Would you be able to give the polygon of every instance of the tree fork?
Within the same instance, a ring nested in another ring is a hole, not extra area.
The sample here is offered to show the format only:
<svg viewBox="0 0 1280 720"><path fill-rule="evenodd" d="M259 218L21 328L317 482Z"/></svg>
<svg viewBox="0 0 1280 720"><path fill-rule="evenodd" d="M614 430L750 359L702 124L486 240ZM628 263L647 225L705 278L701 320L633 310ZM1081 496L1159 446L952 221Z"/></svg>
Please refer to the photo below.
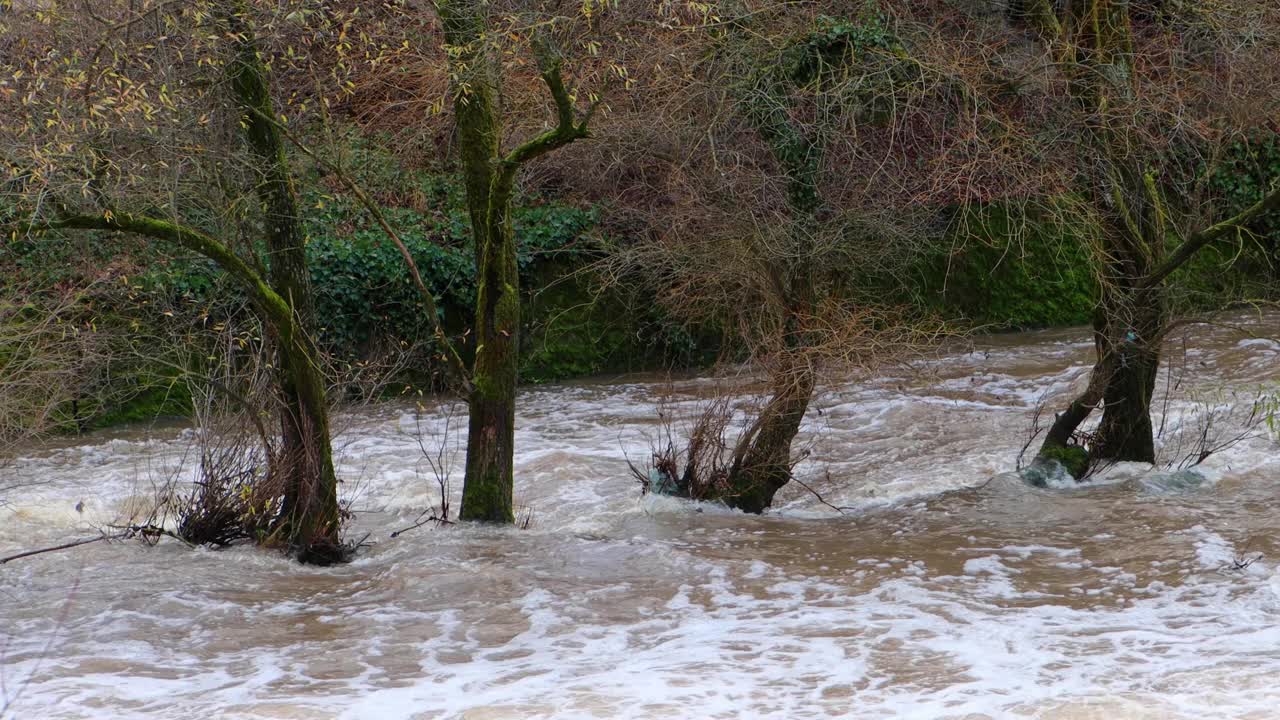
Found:
<svg viewBox="0 0 1280 720"><path fill-rule="evenodd" d="M535 47L539 71L556 110L557 126L528 140L502 155L495 69L484 47L485 24L483 3L478 0L436 0L447 43L459 49L459 61L471 75L465 89L455 88L455 111L469 213L475 245L477 287L474 336L476 344L471 381L466 467L460 519L505 523L514 523L514 426L520 323L520 290L511 209L517 172L525 163L589 135L589 123L599 102L592 104L578 121L574 102L564 84L561 59L546 46Z"/></svg>

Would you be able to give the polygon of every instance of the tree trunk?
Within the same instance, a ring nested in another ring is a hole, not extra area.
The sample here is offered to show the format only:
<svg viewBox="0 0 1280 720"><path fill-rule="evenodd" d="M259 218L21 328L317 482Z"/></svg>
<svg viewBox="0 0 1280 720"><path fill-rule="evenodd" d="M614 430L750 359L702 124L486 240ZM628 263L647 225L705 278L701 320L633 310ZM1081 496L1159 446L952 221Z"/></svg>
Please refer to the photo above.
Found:
<svg viewBox="0 0 1280 720"><path fill-rule="evenodd" d="M231 3L228 21L237 45L235 59L228 65L228 76L241 116L244 135L261 173L257 190L266 222L270 285L287 303L294 320L290 328L272 327L279 358L279 383L283 409L281 414L282 450L275 471L284 477L283 509L277 533L303 561L325 564L341 559L340 522L336 474L333 465L325 383L313 338L314 308L305 252L305 238L282 139L275 125L265 68L248 24L247 8L242 1Z"/></svg>
<svg viewBox="0 0 1280 720"><path fill-rule="evenodd" d="M1095 363L1090 372L1088 385L1084 391L1072 401L1066 410L1056 416L1038 453L1038 457L1048 457L1054 449L1064 448L1072 444L1079 426L1084 422L1102 401L1111 374L1114 357L1109 350L1110 342L1105 333L1106 322L1102 307L1097 307L1094 314Z"/></svg>
<svg viewBox="0 0 1280 720"><path fill-rule="evenodd" d="M1130 321L1111 334L1114 343L1112 364L1103 395L1103 416L1090 450L1091 456L1097 460L1155 462L1154 434L1151 416L1151 403L1160 362L1160 353L1165 327L1165 316L1161 294L1154 290L1139 290L1132 294L1131 306L1123 316Z"/></svg>
<svg viewBox="0 0 1280 720"><path fill-rule="evenodd" d="M774 495L792 479L792 444L798 433L815 389L815 371L806 361L795 365L790 373L775 380L775 393L745 435L737 450L729 474L729 494L722 499L732 507L751 513L759 514L771 505Z"/></svg>
<svg viewBox="0 0 1280 720"><path fill-rule="evenodd" d="M772 299L780 311L775 362L781 363L770 381L775 393L737 444L728 476L729 489L723 501L732 507L758 514L770 507L775 493L792 480L792 446L815 389L816 373L811 361L812 340L804 325L815 308L814 286L822 269L814 265L803 249L818 232L818 213L823 204L819 189L819 176L824 150L822 142L793 120L786 82L777 74L761 82L760 95L742 101L749 120L785 174L787 182L786 201L792 215L790 233L796 252L778 257L762 252L776 294Z"/></svg>
<svg viewBox="0 0 1280 720"><path fill-rule="evenodd" d="M437 3L447 42L462 50L461 65L467 67L466 92L456 91L454 106L476 262L475 353L472 372L465 476L460 519L507 523L514 522L513 499L514 407L518 367L519 287L514 236L510 223L511 187L502 181L496 168L500 155L499 117L495 101L496 79L483 43L485 24L482 4L473 0L443 0Z"/></svg>
<svg viewBox="0 0 1280 720"><path fill-rule="evenodd" d="M1106 386L1103 416L1089 453L1094 459L1155 463L1153 427L1151 417L1151 402L1159 360L1159 352L1143 348L1125 352Z"/></svg>
<svg viewBox="0 0 1280 720"><path fill-rule="evenodd" d="M518 362L520 304L517 253L511 214L516 174L523 163L588 135L587 127L595 105L578 122L572 96L563 82L559 53L534 45L541 76L551 94L559 120L555 128L538 134L503 156L501 146L500 117L495 100L497 93L497 66L485 46L487 2L480 0L435 0L447 43L457 49L454 80L455 110L476 258L477 295L474 334L477 343L473 368L465 479L460 515L461 519L513 523L513 474L514 420Z"/></svg>
<svg viewBox="0 0 1280 720"><path fill-rule="evenodd" d="M475 333L477 343L473 370L464 489L460 519L505 523L514 522L513 497L514 486L513 469L515 403L518 368L518 350L520 319L519 283L515 239L510 217L511 189L498 182L491 190L486 224L480 229L486 239L482 244L477 275L477 297Z"/></svg>
<svg viewBox="0 0 1280 720"><path fill-rule="evenodd" d="M1094 330L1096 359L1087 388L1055 419L1038 454L1042 458L1055 457L1054 451L1072 444L1078 428L1099 405L1103 408L1103 419L1088 444L1090 463L1105 460L1155 462L1154 434L1150 411L1160 360L1160 349L1167 322L1163 294L1159 286L1151 287L1144 284L1150 264L1144 256L1131 252L1132 246L1117 242L1109 244L1111 276L1095 311ZM1160 248L1159 243L1150 243L1148 247Z"/></svg>

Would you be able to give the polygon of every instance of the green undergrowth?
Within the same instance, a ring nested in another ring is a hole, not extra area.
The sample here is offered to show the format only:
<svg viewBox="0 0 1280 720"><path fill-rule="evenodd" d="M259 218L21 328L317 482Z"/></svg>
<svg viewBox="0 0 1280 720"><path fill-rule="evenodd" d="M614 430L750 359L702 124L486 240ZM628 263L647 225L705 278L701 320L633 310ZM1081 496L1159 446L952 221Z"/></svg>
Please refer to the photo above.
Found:
<svg viewBox="0 0 1280 720"><path fill-rule="evenodd" d="M696 335L669 319L638 287L601 293L588 268L602 253L600 208L574 206L529 192L517 195L514 213L522 287L521 378L526 382L540 383L603 373L709 364L719 347L716 331ZM1087 242L1088 224L1065 210L1012 208L999 203L959 210L905 279L886 280L884 296L981 329L1010 330L1086 324L1097 294ZM0 258L0 279L18 278L36 288L112 288L90 293L80 323L106 322L126 335L169 336L185 327L204 327L246 312L242 291L208 260L133 238L79 233L25 237L7 244ZM360 362L390 348L430 347L430 323L399 251L336 176L295 157L322 348L341 366ZM462 181L450 168L416 168L352 135L330 145L331 156L369 192L406 245L436 301L444 327L455 339L467 337L475 291L474 256ZM66 414L69 427L96 427L190 413L191 398L169 365L133 358L89 379ZM1271 291L1280 220L1262 224L1244 253L1233 247L1211 247L1198 255L1172 279L1184 307L1205 308ZM1264 189L1261 178L1280 174L1280 148L1273 136L1238 146L1215 181L1215 191L1237 209L1257 200ZM407 382L424 385L432 374L431 352L424 352ZM827 30L843 43L856 28L834 25Z"/></svg>
<svg viewBox="0 0 1280 720"><path fill-rule="evenodd" d="M665 324L643 313L628 313L620 297L612 293L598 295L586 267L599 256L598 209L572 206L529 193L518 195L513 214L524 303L522 309L521 376L525 382L546 382L619 370L639 369L662 360L672 342ZM346 361L358 359L390 344L403 346L429 339L431 325L400 253L363 206L343 191L337 179L315 172L302 196L307 210L308 251L322 344L331 355ZM378 200L387 219L414 258L424 282L434 295L443 327L456 338L467 338L475 295L474 250L461 178L449 172L402 168L389 157L360 143L351 143L348 161L362 185ZM465 357L471 349L465 340L459 344Z"/></svg>
<svg viewBox="0 0 1280 720"><path fill-rule="evenodd" d="M147 422L163 417L189 417L192 411L192 400L188 386L171 375L156 377L147 369L132 376L125 381L137 388L136 392L128 393L122 401L97 408L89 407L84 409L89 420L85 425L90 429L98 429L127 424Z"/></svg>
<svg viewBox="0 0 1280 720"><path fill-rule="evenodd" d="M978 327L1000 330L1029 329L1082 324L1088 322L1097 295L1087 245L1079 230L1043 213L1016 211L997 205L968 209L952 223L942 250L928 257L921 269L921 302L944 317L959 319Z"/></svg>
<svg viewBox="0 0 1280 720"><path fill-rule="evenodd" d="M667 366L690 359L690 339L649 304L638 311L618 292L600 294L587 267L599 257L598 210L560 203L529 193L518 195L514 215L523 296L522 381L540 383L575 377ZM319 342L337 367L350 367L386 352L418 348L403 380L411 386L429 385L438 361L431 349L431 325L401 254L365 208L347 192L340 178L298 160L300 198L308 240L307 257L313 283ZM155 337L241 320L248 309L242 289L208 260L177 249L124 236L93 233L47 233L9 244L0 258L0 275L24 278L41 287L88 288L82 321L86 328L105 321L118 336ZM465 357L475 292L474 253L461 178L446 170L412 169L361 141L349 139L340 149L340 161L373 198L412 256L435 300L446 331L456 339ZM71 392L59 428L81 430L191 413L191 395L166 358L150 364L135 356L86 383L84 392Z"/></svg>

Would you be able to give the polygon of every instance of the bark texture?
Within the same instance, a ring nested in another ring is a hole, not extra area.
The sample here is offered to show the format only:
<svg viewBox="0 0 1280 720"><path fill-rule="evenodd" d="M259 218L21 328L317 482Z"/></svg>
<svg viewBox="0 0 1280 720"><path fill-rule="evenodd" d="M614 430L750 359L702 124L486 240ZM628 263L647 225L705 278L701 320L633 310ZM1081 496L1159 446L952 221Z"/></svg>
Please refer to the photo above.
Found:
<svg viewBox="0 0 1280 720"><path fill-rule="evenodd" d="M446 41L456 51L454 107L475 251L477 289L474 332L475 354L470 380L468 441L460 519L504 523L514 523L513 492L514 425L520 321L520 293L516 243L511 214L517 172L524 163L587 135L591 111L579 122L562 78L560 60L552 50L536 48L540 73L557 110L557 125L503 155L501 145L501 118L497 100L498 69L486 46L488 3L478 0L436 0Z"/></svg>
<svg viewBox="0 0 1280 720"><path fill-rule="evenodd" d="M262 207L266 236L270 285L290 309L291 322L283 327L271 324L279 359L279 385L284 408L281 414L282 450L276 471L284 476L285 497L277 533L302 560L323 563L341 559L340 522L336 475L332 459L328 403L318 353L313 340L314 306L305 251L305 238L283 140L275 123L266 70L250 27L245 3L241 0L228 4L227 22L233 42L234 57L227 67L228 80L239 114L244 138L260 172L256 192Z"/></svg>
<svg viewBox="0 0 1280 720"><path fill-rule="evenodd" d="M747 512L759 514L771 506L775 494L792 480L792 447L814 392L816 376L813 368L805 364L772 381L773 395L740 441L729 472L729 495L723 500L729 505Z"/></svg>

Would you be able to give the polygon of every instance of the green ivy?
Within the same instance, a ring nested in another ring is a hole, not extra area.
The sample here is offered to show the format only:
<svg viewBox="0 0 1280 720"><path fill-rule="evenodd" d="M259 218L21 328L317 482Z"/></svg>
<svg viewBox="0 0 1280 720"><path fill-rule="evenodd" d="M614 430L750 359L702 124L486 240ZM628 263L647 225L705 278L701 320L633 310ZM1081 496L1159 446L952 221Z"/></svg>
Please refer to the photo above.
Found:
<svg viewBox="0 0 1280 720"><path fill-rule="evenodd" d="M1049 217L1021 216L1004 206L994 205L964 211L969 214L957 223L947 246L955 250L933 256L922 269L925 303L945 316L963 318L975 323L1009 329L1027 329L1088 323L1097 295L1086 241L1061 221Z"/></svg>
<svg viewBox="0 0 1280 720"><path fill-rule="evenodd" d="M430 323L423 315L418 293L404 264L401 253L358 203L344 196L307 195L310 212L305 220L309 239L307 249L322 344L336 356L358 358L374 340L383 339L411 341L429 331ZM457 327L467 325L475 293L474 256L467 215L459 194L451 191L438 196L450 202L430 208L388 208L383 211L416 262L424 282L436 299L443 323ZM523 205L514 211L514 222L519 245L518 266L526 277L544 263L570 261L587 256L588 237L597 222L595 212L562 205Z"/></svg>
<svg viewBox="0 0 1280 720"><path fill-rule="evenodd" d="M1243 210L1260 201L1275 183L1280 181L1280 134L1273 130L1264 130L1229 146L1225 159L1212 173L1210 183L1211 188L1224 204L1224 217ZM1241 279L1262 279L1273 280L1280 276L1280 212L1258 220L1252 229L1257 235L1257 244L1253 246L1254 252L1246 252L1234 263ZM1211 275L1222 275L1222 265L1232 265L1232 258L1218 253L1216 258L1218 269ZM1258 288L1274 292L1274 287Z"/></svg>
<svg viewBox="0 0 1280 720"><path fill-rule="evenodd" d="M813 29L787 50L784 66L791 81L801 87L814 82L836 69L860 62L868 51L897 52L901 50L901 45L889 27L884 17L869 5L857 19L839 18L820 14L815 20Z"/></svg>

